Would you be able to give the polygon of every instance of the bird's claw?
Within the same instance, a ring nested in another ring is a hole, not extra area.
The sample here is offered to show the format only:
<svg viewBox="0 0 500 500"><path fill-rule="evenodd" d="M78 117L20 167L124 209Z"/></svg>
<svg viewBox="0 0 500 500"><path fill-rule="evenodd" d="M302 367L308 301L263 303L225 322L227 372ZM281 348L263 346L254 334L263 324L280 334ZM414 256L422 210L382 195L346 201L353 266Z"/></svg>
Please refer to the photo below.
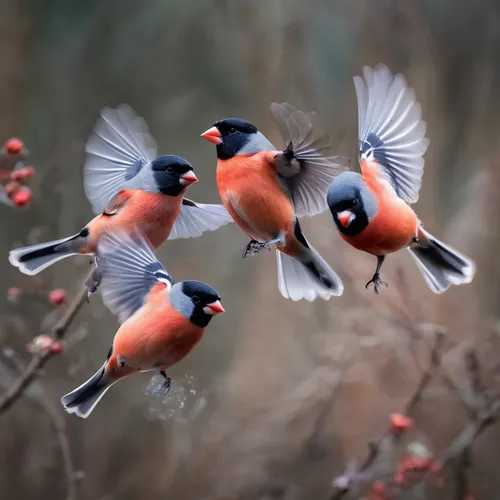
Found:
<svg viewBox="0 0 500 500"><path fill-rule="evenodd" d="M171 377L168 376L165 371L161 371L160 373L164 378L165 379L161 385L162 389L166 390L165 391L165 394L168 394L170 392L172 380Z"/></svg>
<svg viewBox="0 0 500 500"><path fill-rule="evenodd" d="M271 250L267 242L263 243L261 243L255 240L251 240L246 246L243 251L242 258L251 257L257 255L267 246L269 251Z"/></svg>
<svg viewBox="0 0 500 500"><path fill-rule="evenodd" d="M379 294L379 290L378 287L381 286L386 287L389 285L388 284L380 279L380 277L379 273L375 273L372 278L371 280L366 283L365 288L368 289L369 285L373 283L374 287L374 290L377 295Z"/></svg>
<svg viewBox="0 0 500 500"><path fill-rule="evenodd" d="M89 301L89 299L90 295L96 292L100 284L102 277L102 275L98 267L95 267L91 274L87 279L85 282L85 286L87 287L87 301Z"/></svg>

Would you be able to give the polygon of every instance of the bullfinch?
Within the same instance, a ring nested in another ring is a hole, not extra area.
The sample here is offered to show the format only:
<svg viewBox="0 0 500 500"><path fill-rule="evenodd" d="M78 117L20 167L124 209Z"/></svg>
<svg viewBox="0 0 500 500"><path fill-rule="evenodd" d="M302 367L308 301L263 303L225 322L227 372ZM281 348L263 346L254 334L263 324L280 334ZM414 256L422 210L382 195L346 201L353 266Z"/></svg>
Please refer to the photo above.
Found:
<svg viewBox="0 0 500 500"><path fill-rule="evenodd" d="M328 136L316 134L312 123L314 113L306 114L297 110L290 105L272 103L271 111L285 140L286 146L283 150L277 150L255 126L241 119L229 118L217 122L201 136L215 144L217 153L217 185L224 205L235 221L251 239L243 253L244 257L258 253L265 247L274 244L277 248L278 278L279 290L284 297L295 301L303 299L312 301L319 297L326 300L343 293L343 284L337 275L306 239L301 230L298 218L317 214L327 209L326 194L329 185L340 168L339 158L331 155Z"/></svg>
<svg viewBox="0 0 500 500"><path fill-rule="evenodd" d="M97 216L77 234L63 239L12 250L9 255L10 262L25 274L34 275L61 259L77 254L89 255L95 252L97 243L103 231L113 228L128 230L137 226L156 249L167 239L198 237L205 231L215 230L233 220L222 205L196 203L184 197L186 187L198 181L190 163L181 157L173 155L157 156L155 141L149 133L145 121L139 117L126 104L114 109L104 109L86 145L86 158L84 168L84 182L85 192Z"/></svg>
<svg viewBox="0 0 500 500"><path fill-rule="evenodd" d="M366 287L373 283L376 294L381 286L388 286L380 277L380 270L386 256L403 248L408 249L432 291L441 294L451 285L458 285L471 282L475 272L475 265L471 260L437 239L422 228L422 224L410 205L418 201L424 166L423 156L430 142L425 138L426 124L421 119L421 108L415 97L414 91L408 88L404 77L400 74L393 76L386 66L380 65L374 69L364 66L364 80L360 77L354 78L358 104L359 158L361 173L345 172L335 178L328 191L327 201L335 223L342 238L357 249L367 252L377 257L376 271Z"/></svg>
<svg viewBox="0 0 500 500"><path fill-rule="evenodd" d="M157 371L165 378L164 386L168 389L171 381L165 370L183 359L201 339L207 326L215 315L224 312L218 292L208 285L198 281L184 281L176 284L154 255L151 247L139 232L126 232L121 230L102 234L98 246L99 268L101 272L100 290L105 304L119 319L121 325L115 335L112 346L102 367L85 383L60 399L67 412L86 418L106 392L115 382L127 376L138 372Z"/></svg>

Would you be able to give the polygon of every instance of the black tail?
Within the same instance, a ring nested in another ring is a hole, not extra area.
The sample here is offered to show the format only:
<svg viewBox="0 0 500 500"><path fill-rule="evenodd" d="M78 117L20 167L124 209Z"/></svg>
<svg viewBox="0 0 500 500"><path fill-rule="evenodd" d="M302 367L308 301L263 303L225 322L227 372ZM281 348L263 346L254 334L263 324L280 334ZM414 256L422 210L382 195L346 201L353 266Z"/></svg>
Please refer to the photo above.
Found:
<svg viewBox="0 0 500 500"><path fill-rule="evenodd" d="M472 282L475 272L475 266L474 262L432 236L419 227L420 236L420 246L409 248L411 254L415 260L427 283L433 292L437 293L441 293L448 289L450 285L458 285Z"/></svg>
<svg viewBox="0 0 500 500"><path fill-rule="evenodd" d="M115 381L110 380L105 371L106 362L98 372L83 384L71 392L61 398L61 402L68 413L75 413L78 417L87 418L105 393Z"/></svg>
<svg viewBox="0 0 500 500"><path fill-rule="evenodd" d="M85 229L76 235L67 238L11 250L9 253L9 260L12 265L19 268L22 273L29 275L34 275L58 261L72 255L76 254L88 235ZM81 239L83 241L74 241Z"/></svg>
<svg viewBox="0 0 500 500"><path fill-rule="evenodd" d="M319 297L326 300L333 296L340 296L343 292L343 286L342 281L329 265L307 241L301 231L298 219L295 223L294 231L298 242L301 246L301 254L296 257L291 257L277 250L278 274L278 284L280 292L284 297L295 301L303 299L312 301Z"/></svg>

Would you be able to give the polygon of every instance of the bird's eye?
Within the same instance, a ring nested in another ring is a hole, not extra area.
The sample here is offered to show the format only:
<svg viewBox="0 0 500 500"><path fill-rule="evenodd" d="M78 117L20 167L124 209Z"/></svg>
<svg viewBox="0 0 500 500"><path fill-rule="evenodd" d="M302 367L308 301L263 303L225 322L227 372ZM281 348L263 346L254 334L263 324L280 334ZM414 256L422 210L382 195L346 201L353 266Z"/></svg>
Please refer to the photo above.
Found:
<svg viewBox="0 0 500 500"><path fill-rule="evenodd" d="M173 168L171 167L167 167L166 170L167 173L173 173Z"/></svg>
<svg viewBox="0 0 500 500"><path fill-rule="evenodd" d="M357 206L358 204L358 202L355 198L352 202L352 206Z"/></svg>
<svg viewBox="0 0 500 500"><path fill-rule="evenodd" d="M233 134L236 133L236 129L233 127L231 127L228 132L229 134Z"/></svg>
<svg viewBox="0 0 500 500"><path fill-rule="evenodd" d="M200 298L196 295L195 294L192 298L193 303L197 304L200 303Z"/></svg>

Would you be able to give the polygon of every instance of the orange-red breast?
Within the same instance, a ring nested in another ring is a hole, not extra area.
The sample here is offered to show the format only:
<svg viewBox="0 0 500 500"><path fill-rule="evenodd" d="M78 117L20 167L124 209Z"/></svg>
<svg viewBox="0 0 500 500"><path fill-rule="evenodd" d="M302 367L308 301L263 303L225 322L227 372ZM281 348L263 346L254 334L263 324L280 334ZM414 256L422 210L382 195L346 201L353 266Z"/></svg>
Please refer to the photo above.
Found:
<svg viewBox="0 0 500 500"><path fill-rule="evenodd" d="M307 241L301 232L298 217L317 214L327 209L326 196L328 186L339 170L339 158L331 155L327 135L317 136L312 123L314 115L302 113L288 104L272 104L271 110L287 145L284 150L277 150L255 126L240 119L225 119L217 122L201 136L217 145L217 184L224 205L235 221L251 239L244 251L244 257L258 253L266 246L276 243L277 249L279 291L285 297L294 300L305 299L311 301L319 297L326 299L343 293L343 286L339 277Z"/></svg>
<svg viewBox="0 0 500 500"><path fill-rule="evenodd" d="M171 277L154 255L152 249L140 233L117 231L103 234L98 245L99 268L101 273L100 289L105 304L119 319L122 324L116 333L105 363L97 373L82 385L62 398L61 402L68 412L87 418L109 387L121 379L136 372L159 371L165 378L165 386L169 387L170 379L166 373L167 369L184 358L201 339L207 326L214 315L224 312L218 292L208 285L198 281L186 281L174 283Z"/></svg>
<svg viewBox="0 0 500 500"><path fill-rule="evenodd" d="M196 203L184 197L186 187L198 181L190 163L181 157L173 155L157 156L155 142L149 133L145 121L139 117L126 104L114 109L104 109L86 145L86 159L84 169L85 192L97 216L77 234L67 238L13 250L9 254L9 261L26 274L33 275L62 259L75 254L94 254L101 233L111 228L119 228L127 230L137 225L156 249L167 239L196 237L208 230L214 230L232 221L230 216L222 205Z"/></svg>
<svg viewBox="0 0 500 500"><path fill-rule="evenodd" d="M430 142L425 138L426 124L421 119L421 109L412 90L408 89L404 77L399 74L394 77L385 66L380 65L373 69L364 66L364 80L360 77L354 78L358 103L359 133L359 159L362 173L345 172L335 178L328 192L328 204L342 238L356 248L377 256L376 272L366 286L373 283L376 294L380 285L387 286L380 278L380 269L386 255L404 248L408 248L430 288L436 293L441 293L451 286L471 282L475 272L475 265L471 260L443 243L424 230L420 221L410 205L418 200L424 166L423 156Z"/></svg>

